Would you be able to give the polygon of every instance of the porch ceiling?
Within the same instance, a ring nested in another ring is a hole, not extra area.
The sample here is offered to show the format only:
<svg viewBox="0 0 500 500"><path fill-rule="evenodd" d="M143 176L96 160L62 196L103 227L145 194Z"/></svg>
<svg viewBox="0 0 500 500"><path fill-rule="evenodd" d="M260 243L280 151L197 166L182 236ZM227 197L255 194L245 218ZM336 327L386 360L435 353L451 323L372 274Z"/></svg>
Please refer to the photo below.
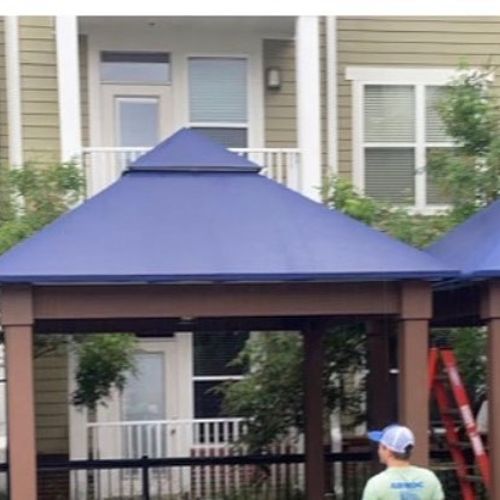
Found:
<svg viewBox="0 0 500 500"><path fill-rule="evenodd" d="M293 37L295 32L295 17L291 16L83 16L79 18L79 31L84 34L90 31L96 31L100 29L118 28L125 31L130 31L148 29L152 31L176 28L185 29L199 29L219 31L221 30L234 31L242 30L257 33L267 37L276 36Z"/></svg>

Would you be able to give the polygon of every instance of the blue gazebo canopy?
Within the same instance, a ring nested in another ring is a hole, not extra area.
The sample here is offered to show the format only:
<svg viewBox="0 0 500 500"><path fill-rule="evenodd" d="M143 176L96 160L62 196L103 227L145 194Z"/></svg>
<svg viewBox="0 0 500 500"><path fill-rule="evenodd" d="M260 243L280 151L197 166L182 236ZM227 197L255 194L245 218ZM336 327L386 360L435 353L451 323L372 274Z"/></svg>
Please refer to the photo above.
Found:
<svg viewBox="0 0 500 500"><path fill-rule="evenodd" d="M350 281L418 279L438 279L457 275L454 271L432 256L408 246L380 232L311 200L258 173L260 167L194 131L183 129L140 158L112 185L4 254L0 259L0 283L148 283L318 281Z"/></svg>
<svg viewBox="0 0 500 500"><path fill-rule="evenodd" d="M464 278L473 279L491 278L500 276L500 200L495 202L468 219L463 223L452 230L426 250L429 254L460 270Z"/></svg>

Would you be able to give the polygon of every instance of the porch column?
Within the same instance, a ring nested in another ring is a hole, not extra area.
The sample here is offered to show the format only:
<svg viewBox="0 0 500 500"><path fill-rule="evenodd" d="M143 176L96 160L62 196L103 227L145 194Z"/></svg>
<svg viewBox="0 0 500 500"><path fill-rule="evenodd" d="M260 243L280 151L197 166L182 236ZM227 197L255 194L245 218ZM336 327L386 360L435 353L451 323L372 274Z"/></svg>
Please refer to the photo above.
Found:
<svg viewBox="0 0 500 500"><path fill-rule="evenodd" d="M394 421L393 410L393 400L391 378L390 374L389 339L389 329L393 326L382 320L374 321L367 322L367 362L368 366L367 389L367 420L369 429L380 429Z"/></svg>
<svg viewBox="0 0 500 500"><path fill-rule="evenodd" d="M430 284L423 282L408 282L402 284L401 296L401 321L398 339L398 362L399 366L398 395L399 422L409 427L415 433L416 445L412 460L418 465L427 465L429 458L429 395L428 372L428 337L429 321L432 311L432 297Z"/></svg>
<svg viewBox="0 0 500 500"><path fill-rule="evenodd" d="M500 471L500 350L500 282L496 280L489 283L483 292L481 304L481 317L486 320L488 331L487 357L488 369L487 381L488 407L488 442L491 476L489 497L493 499L500 498L500 474L494 472Z"/></svg>
<svg viewBox="0 0 500 500"><path fill-rule="evenodd" d="M33 338L33 318L31 288L26 287L5 287L2 291L1 303L2 321L5 339L6 355L8 451L10 500L37 500L37 487L35 424L33 366L33 352L32 348Z"/></svg>
<svg viewBox="0 0 500 500"><path fill-rule="evenodd" d="M319 327L309 327L303 332L304 346L304 378L305 400L304 404L305 418L305 460L306 494L307 500L323 500L325 492L325 475L323 441L323 409L322 386L322 376L324 351L323 344L323 329Z"/></svg>
<svg viewBox="0 0 500 500"><path fill-rule="evenodd" d="M301 174L300 191L306 196L316 201L320 201L321 173L321 135L320 112L320 63L319 40L319 18L315 16L299 16L296 21L296 67L298 144L301 154Z"/></svg>
<svg viewBox="0 0 500 500"><path fill-rule="evenodd" d="M61 162L73 160L81 154L81 118L80 95L79 55L78 42L78 25L76 16L56 16L57 64L59 107Z"/></svg>

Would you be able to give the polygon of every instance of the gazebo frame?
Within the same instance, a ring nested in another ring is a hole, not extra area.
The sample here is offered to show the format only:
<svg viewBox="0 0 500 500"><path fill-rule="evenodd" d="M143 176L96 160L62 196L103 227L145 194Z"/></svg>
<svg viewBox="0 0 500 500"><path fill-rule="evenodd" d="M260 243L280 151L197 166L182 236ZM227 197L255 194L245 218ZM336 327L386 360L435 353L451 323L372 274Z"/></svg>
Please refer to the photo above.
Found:
<svg viewBox="0 0 500 500"><path fill-rule="evenodd" d="M216 324L232 327L267 330L299 330L303 332L305 356L304 371L306 428L306 493L308 500L323 500L325 491L322 417L323 409L321 374L323 363L322 339L326 328L332 324L387 318L399 321L399 420L413 429L417 437L416 462L425 465L428 459L428 385L427 381L428 327L432 310L432 292L430 282L422 280L375 282L307 282L232 284L158 284L90 285L86 284L25 286L17 284L7 284L2 287L1 309L6 345L10 493L12 500L36 500L36 454L33 369L33 334L41 332L177 331L182 330L194 331ZM498 314L490 318L491 350L500 353L500 285L495 289ZM500 375L500 361L494 368L493 378ZM494 398L492 408L500 404L499 398ZM495 444L500 438L499 431L492 440Z"/></svg>
<svg viewBox="0 0 500 500"><path fill-rule="evenodd" d="M500 468L500 429L499 425L500 407L500 389L498 385L500 380L500 279L490 279L485 281L471 282L465 281L460 287L436 291L434 295L434 303L433 324L442 327L486 326L488 335L487 348L488 371L487 380L488 414L488 444L491 472L491 482L489 492L491 499L500 498L500 474L496 473Z"/></svg>

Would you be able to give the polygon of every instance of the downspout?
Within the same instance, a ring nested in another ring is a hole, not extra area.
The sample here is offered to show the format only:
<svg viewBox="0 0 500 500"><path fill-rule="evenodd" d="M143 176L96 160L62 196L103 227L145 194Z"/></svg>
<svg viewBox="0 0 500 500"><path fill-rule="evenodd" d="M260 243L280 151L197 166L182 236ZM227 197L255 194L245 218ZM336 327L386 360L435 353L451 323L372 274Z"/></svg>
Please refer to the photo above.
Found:
<svg viewBox="0 0 500 500"><path fill-rule="evenodd" d="M327 98L327 152L329 173L335 176L338 175L339 170L338 163L338 96L337 63L337 24L335 16L327 16L326 21L326 60L327 84L326 88Z"/></svg>
<svg viewBox="0 0 500 500"><path fill-rule="evenodd" d="M20 61L19 52L19 43L18 20L17 16L5 16L5 46L6 68L7 111L8 129L8 158L9 162L12 167L20 167L23 163L22 134L21 93Z"/></svg>

